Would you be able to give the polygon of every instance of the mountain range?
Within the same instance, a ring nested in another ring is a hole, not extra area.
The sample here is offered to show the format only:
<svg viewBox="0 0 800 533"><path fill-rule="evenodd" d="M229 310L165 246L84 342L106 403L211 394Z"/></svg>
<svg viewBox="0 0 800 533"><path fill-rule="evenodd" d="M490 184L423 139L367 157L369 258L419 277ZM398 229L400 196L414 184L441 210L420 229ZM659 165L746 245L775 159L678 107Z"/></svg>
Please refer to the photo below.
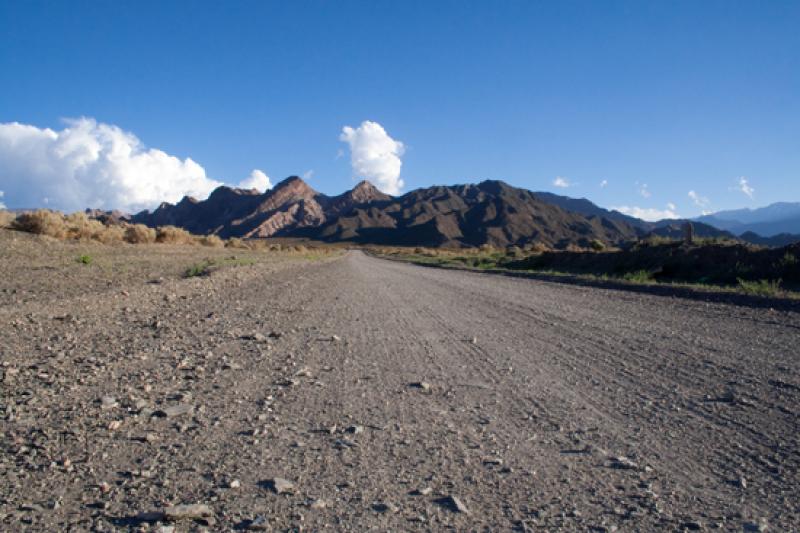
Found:
<svg viewBox="0 0 800 533"><path fill-rule="evenodd" d="M752 209L743 209L723 211L699 217L695 220L709 224L721 229L740 235L750 232L766 237L771 237L783 234L797 233L800 226L800 202L778 202L762 208Z"/></svg>
<svg viewBox="0 0 800 533"><path fill-rule="evenodd" d="M293 175L265 192L220 186L204 201L185 196L178 204L163 203L152 212L144 211L132 216L132 221L152 226L175 225L197 234L215 234L224 238L304 237L317 240L412 246L478 246L486 244L499 247L537 243L556 248L565 248L570 245L588 246L595 240L608 244L617 245L651 234L670 236L682 236L682 220L647 222L616 211L603 209L589 201L513 187L501 181L488 180L475 184L439 186L417 189L397 197L384 194L367 181L360 182L352 189L338 196L327 196L316 191L300 178ZM699 220L693 223L698 236L735 238L733 233ZM760 244L771 244L769 239L753 234L751 238L761 240Z"/></svg>

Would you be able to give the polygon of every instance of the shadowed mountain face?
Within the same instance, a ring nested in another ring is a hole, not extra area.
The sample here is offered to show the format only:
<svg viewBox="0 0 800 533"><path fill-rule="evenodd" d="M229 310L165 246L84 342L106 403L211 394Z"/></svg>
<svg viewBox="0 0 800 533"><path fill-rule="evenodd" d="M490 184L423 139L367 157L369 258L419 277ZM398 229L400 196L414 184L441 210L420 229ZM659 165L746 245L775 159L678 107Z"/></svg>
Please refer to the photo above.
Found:
<svg viewBox="0 0 800 533"><path fill-rule="evenodd" d="M316 192L298 177L290 177L265 193L222 187L215 190L205 202L186 197L176 205L163 204L152 213L145 211L134 216L132 221L152 225L175 225L199 234L216 234L222 237L306 237L324 240L382 244L432 246L524 245L533 241L560 248L569 244L588 245L593 238L608 243L617 243L639 237L642 231L622 218L573 212L544 201L532 192L512 187L500 181L485 181L476 185L438 186L416 190L399 197L383 194L368 182L361 182L353 189L339 196L331 197Z"/></svg>

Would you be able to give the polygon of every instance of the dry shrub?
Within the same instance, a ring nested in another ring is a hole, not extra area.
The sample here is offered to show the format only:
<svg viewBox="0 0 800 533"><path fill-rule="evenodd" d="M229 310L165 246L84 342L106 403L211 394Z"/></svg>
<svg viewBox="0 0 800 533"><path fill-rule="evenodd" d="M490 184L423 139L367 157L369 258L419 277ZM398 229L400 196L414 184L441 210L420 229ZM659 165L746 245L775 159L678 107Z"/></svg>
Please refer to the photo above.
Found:
<svg viewBox="0 0 800 533"><path fill-rule="evenodd" d="M265 240L259 239L253 239L247 242L252 250L262 251L266 250L271 248Z"/></svg>
<svg viewBox="0 0 800 533"><path fill-rule="evenodd" d="M543 244L538 242L533 242L528 244L524 248L526 252L535 253L542 253L550 250L549 248Z"/></svg>
<svg viewBox="0 0 800 533"><path fill-rule="evenodd" d="M156 242L167 244L194 244L194 238L187 230L173 226L163 226L156 229Z"/></svg>
<svg viewBox="0 0 800 533"><path fill-rule="evenodd" d="M227 240L225 246L226 248L245 249L249 249L248 244L244 240L239 238L234 237Z"/></svg>
<svg viewBox="0 0 800 533"><path fill-rule="evenodd" d="M13 213L5 210L0 210L0 228L7 228L11 226L16 217Z"/></svg>
<svg viewBox="0 0 800 533"><path fill-rule="evenodd" d="M19 215L13 222L11 228L17 230L42 235L47 235L56 238L65 238L67 235L67 229L63 215L49 210L38 210L31 213L24 213Z"/></svg>
<svg viewBox="0 0 800 533"><path fill-rule="evenodd" d="M204 236L198 237L198 241L201 245L211 247L221 247L225 246L225 242L217 235L206 235Z"/></svg>
<svg viewBox="0 0 800 533"><path fill-rule="evenodd" d="M107 227L100 222L89 218L85 213L78 212L65 216L64 220L67 227L67 237L81 240L97 240L103 242L107 241L110 234L106 236Z"/></svg>
<svg viewBox="0 0 800 533"><path fill-rule="evenodd" d="M135 224L133 225L129 225L125 228L124 239L127 242L133 244L143 244L154 243L156 240L157 233L155 229L146 226L142 224Z"/></svg>
<svg viewBox="0 0 800 533"><path fill-rule="evenodd" d="M118 225L106 226L101 224L102 229L92 235L92 239L96 240L104 244L111 244L123 242L125 235L125 228Z"/></svg>

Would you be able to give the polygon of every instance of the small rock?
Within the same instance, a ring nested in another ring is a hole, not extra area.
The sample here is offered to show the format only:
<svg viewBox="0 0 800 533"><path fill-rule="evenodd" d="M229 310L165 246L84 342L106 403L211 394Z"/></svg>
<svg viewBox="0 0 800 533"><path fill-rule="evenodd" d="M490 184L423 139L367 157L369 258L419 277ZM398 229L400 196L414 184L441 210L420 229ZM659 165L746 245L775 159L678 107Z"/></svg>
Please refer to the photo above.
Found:
<svg viewBox="0 0 800 533"><path fill-rule="evenodd" d="M137 514L135 518L139 522L149 522L147 523L158 522L164 520L165 516L164 512L160 511L148 511Z"/></svg>
<svg viewBox="0 0 800 533"><path fill-rule="evenodd" d="M266 518L262 515L258 515L246 525L246 530L259 531L264 531L268 529L268 522Z"/></svg>
<svg viewBox="0 0 800 533"><path fill-rule="evenodd" d="M228 487L234 489L234 488L238 488L241 486L241 482L237 479L233 479L235 480L230 481L228 485Z"/></svg>
<svg viewBox="0 0 800 533"><path fill-rule="evenodd" d="M158 410L153 413L153 416L163 417L170 418L186 414L192 413L194 409L193 406L186 404L178 404L172 406L166 407L162 409Z"/></svg>
<svg viewBox="0 0 800 533"><path fill-rule="evenodd" d="M423 487L425 488L418 489L412 492L413 495L422 496L427 496L431 494L432 492L432 488L428 487Z"/></svg>
<svg viewBox="0 0 800 533"><path fill-rule="evenodd" d="M115 397L111 396L105 396L100 399L102 409L110 409L116 407L118 403Z"/></svg>
<svg viewBox="0 0 800 533"><path fill-rule="evenodd" d="M291 481L281 478L276 477L271 479L266 482L266 484L274 493L279 494L293 494L295 489L294 485Z"/></svg>
<svg viewBox="0 0 800 533"><path fill-rule="evenodd" d="M761 518L756 522L749 522L744 524L744 530L750 532L764 532L769 529L768 522L766 518Z"/></svg>
<svg viewBox="0 0 800 533"><path fill-rule="evenodd" d="M309 507L313 509L323 509L327 507L327 503L325 500L321 499L314 499L314 500L310 502Z"/></svg>
<svg viewBox="0 0 800 533"><path fill-rule="evenodd" d="M424 391L428 391L432 388L431 387L430 383L423 381L419 381L421 382L414 382L410 384L410 387L420 389Z"/></svg>
<svg viewBox="0 0 800 533"><path fill-rule="evenodd" d="M208 505L202 504L184 504L164 508L164 518L168 521L176 521L186 519L192 519L203 518L213 516L213 511Z"/></svg>
<svg viewBox="0 0 800 533"><path fill-rule="evenodd" d="M377 502L372 505L372 508L376 511L382 513L386 513L388 512L393 513L397 513L400 508L391 503L387 502Z"/></svg>
<svg viewBox="0 0 800 533"><path fill-rule="evenodd" d="M355 434L360 434L364 432L364 427L359 425L351 425L353 426L349 426L346 430L348 433Z"/></svg>
<svg viewBox="0 0 800 533"><path fill-rule="evenodd" d="M630 459L624 456L618 456L620 457L613 458L610 463L611 468L626 470L634 470L639 468L637 464Z"/></svg>
<svg viewBox="0 0 800 533"><path fill-rule="evenodd" d="M120 428L122 424L122 421L118 420L114 420L108 423L108 430L112 431L116 430Z"/></svg>
<svg viewBox="0 0 800 533"><path fill-rule="evenodd" d="M683 522L682 527L684 530L693 531L699 531L703 529L703 526L701 522L692 520L692 521Z"/></svg>
<svg viewBox="0 0 800 533"><path fill-rule="evenodd" d="M437 503L455 512L469 514L469 510L461 500L455 496L451 495L437 500Z"/></svg>
<svg viewBox="0 0 800 533"><path fill-rule="evenodd" d="M330 339L332 343L333 342L337 342L341 341L341 339L340 337L336 335L332 335Z"/></svg>

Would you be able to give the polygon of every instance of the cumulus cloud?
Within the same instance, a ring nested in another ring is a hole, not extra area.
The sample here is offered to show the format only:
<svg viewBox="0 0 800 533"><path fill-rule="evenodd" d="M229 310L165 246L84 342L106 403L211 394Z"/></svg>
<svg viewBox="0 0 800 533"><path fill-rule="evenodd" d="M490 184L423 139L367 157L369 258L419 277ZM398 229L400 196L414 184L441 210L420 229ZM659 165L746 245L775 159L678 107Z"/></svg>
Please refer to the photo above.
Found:
<svg viewBox="0 0 800 533"><path fill-rule="evenodd" d="M736 188L738 190L747 196L752 199L754 194L754 189L750 186L746 177L742 176L742 177L738 178L738 184Z"/></svg>
<svg viewBox="0 0 800 533"><path fill-rule="evenodd" d="M154 148L146 148L135 135L116 126L97 122L89 117L65 121L65 127L58 131L14 122L0 124L0 186L6 193L6 201L20 207L34 207L47 203L50 207L70 211L88 207L117 208L132 211L156 205L163 201L175 202L185 195L204 198L221 183L206 176L205 169L190 158L181 159Z"/></svg>
<svg viewBox="0 0 800 533"><path fill-rule="evenodd" d="M379 123L371 121L364 121L357 129L345 125L339 138L342 142L346 142L349 146L351 154L351 164L354 176L370 180L377 188L386 193L394 195L398 194L405 184L400 177L402 163L401 158L404 152L405 148L402 142L394 140Z"/></svg>
<svg viewBox="0 0 800 533"><path fill-rule="evenodd" d="M561 188L567 188L571 186L570 182L565 178L560 176L558 176L554 179L553 184L553 186Z"/></svg>
<svg viewBox="0 0 800 533"><path fill-rule="evenodd" d="M600 188L604 188L607 187L608 183L608 180L604 179L600 182Z"/></svg>
<svg viewBox="0 0 800 533"><path fill-rule="evenodd" d="M248 177L239 183L239 188L246 189L256 189L263 192L273 187L269 177L262 171L258 169L254 169Z"/></svg>
<svg viewBox="0 0 800 533"><path fill-rule="evenodd" d="M676 213L674 204L667 204L666 209L662 210L655 208L645 208L634 206L622 206L612 207L612 209L633 217L648 221L655 221L663 219L676 219L681 217Z"/></svg>

